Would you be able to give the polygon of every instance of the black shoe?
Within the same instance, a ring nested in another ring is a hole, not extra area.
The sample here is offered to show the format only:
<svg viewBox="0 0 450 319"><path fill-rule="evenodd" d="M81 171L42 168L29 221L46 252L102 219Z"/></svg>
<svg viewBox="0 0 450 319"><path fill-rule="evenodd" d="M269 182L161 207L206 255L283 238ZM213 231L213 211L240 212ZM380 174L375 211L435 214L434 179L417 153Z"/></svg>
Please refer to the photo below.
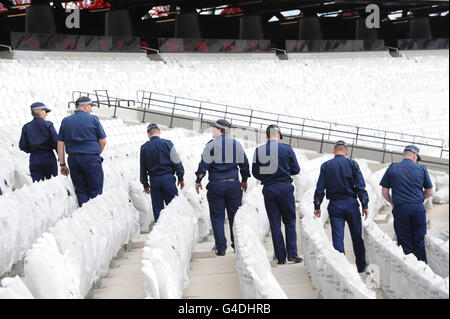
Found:
<svg viewBox="0 0 450 319"><path fill-rule="evenodd" d="M291 261L295 263L299 263L303 262L303 258L298 256L290 256L289 258L288 256L288 261Z"/></svg>
<svg viewBox="0 0 450 319"><path fill-rule="evenodd" d="M286 260L281 260L283 261L279 260L278 260L277 264L282 265L282 264L286 264Z"/></svg>
<svg viewBox="0 0 450 319"><path fill-rule="evenodd" d="M217 251L216 250L216 255L219 256L224 256L227 254L225 252Z"/></svg>
<svg viewBox="0 0 450 319"><path fill-rule="evenodd" d="M365 266L364 267L360 272L358 269L358 273L363 274L361 273L366 273L367 265Z"/></svg>

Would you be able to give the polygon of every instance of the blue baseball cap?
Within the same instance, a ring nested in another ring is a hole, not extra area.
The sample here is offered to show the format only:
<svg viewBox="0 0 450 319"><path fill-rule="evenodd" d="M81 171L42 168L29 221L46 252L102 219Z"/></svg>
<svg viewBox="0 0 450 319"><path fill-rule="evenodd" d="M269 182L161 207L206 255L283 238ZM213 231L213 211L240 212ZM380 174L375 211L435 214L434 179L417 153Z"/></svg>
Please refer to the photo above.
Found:
<svg viewBox="0 0 450 319"><path fill-rule="evenodd" d="M152 123L150 124L149 124L147 128L147 132L153 129L157 129L160 130L158 126L156 125L158 124Z"/></svg>
<svg viewBox="0 0 450 319"><path fill-rule="evenodd" d="M90 97L82 96L75 101L75 105L78 106L90 105L94 106L98 104L94 102L89 98Z"/></svg>
<svg viewBox="0 0 450 319"><path fill-rule="evenodd" d="M45 104L41 102L36 102L32 104L30 108L31 108L31 111L44 110L48 113L51 112L51 109L47 108Z"/></svg>
<svg viewBox="0 0 450 319"><path fill-rule="evenodd" d="M419 155L420 150L417 146L413 145L409 145L405 147L404 152L407 152L408 151L413 153L417 155L418 159L418 161L421 161L421 157Z"/></svg>
<svg viewBox="0 0 450 319"><path fill-rule="evenodd" d="M340 140L336 142L334 146L335 147L339 146L343 146L348 149L348 146L345 141L341 140Z"/></svg>
<svg viewBox="0 0 450 319"><path fill-rule="evenodd" d="M224 119L220 119L213 123L209 125L215 127L222 129L227 129L231 127L230 123L226 120Z"/></svg>
<svg viewBox="0 0 450 319"><path fill-rule="evenodd" d="M266 136L269 138L271 135L271 130L275 130L275 131L279 132L280 136L280 140L283 139L283 134L282 136L281 130L278 125L273 124L269 125L266 129Z"/></svg>

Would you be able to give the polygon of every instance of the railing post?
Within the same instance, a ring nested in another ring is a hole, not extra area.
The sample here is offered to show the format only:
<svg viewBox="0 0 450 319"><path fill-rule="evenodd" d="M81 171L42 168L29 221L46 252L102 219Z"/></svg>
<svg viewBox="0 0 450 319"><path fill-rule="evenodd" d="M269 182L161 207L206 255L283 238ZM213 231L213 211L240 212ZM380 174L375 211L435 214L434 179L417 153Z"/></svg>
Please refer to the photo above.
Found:
<svg viewBox="0 0 450 319"><path fill-rule="evenodd" d="M199 111L198 115L200 116L202 108L202 101L200 101Z"/></svg>
<svg viewBox="0 0 450 319"><path fill-rule="evenodd" d="M173 121L174 113L176 105L176 97L174 97L174 99L172 111L170 125L170 126L168 127L173 128Z"/></svg>
<svg viewBox="0 0 450 319"><path fill-rule="evenodd" d="M225 110L224 119L226 119L227 113L228 105L226 105Z"/></svg>
<svg viewBox="0 0 450 319"><path fill-rule="evenodd" d="M324 135L324 133L322 133L322 135L320 149L319 153L321 154L323 149Z"/></svg>
<svg viewBox="0 0 450 319"><path fill-rule="evenodd" d="M290 135L289 146L291 146L292 137L292 133L293 129L291 127L290 131Z"/></svg>
<svg viewBox="0 0 450 319"><path fill-rule="evenodd" d="M98 95L97 90L94 90L96 97L96 99L98 107L99 107L100 104Z"/></svg>
<svg viewBox="0 0 450 319"><path fill-rule="evenodd" d="M108 90L105 90L105 92L107 99L108 103L108 107L110 107L110 100L108 92ZM100 105L97 106L100 107Z"/></svg>
<svg viewBox="0 0 450 319"><path fill-rule="evenodd" d="M304 133L305 119L303 119L302 128L301 132L301 136L305 135L302 133Z"/></svg>
<svg viewBox="0 0 450 319"><path fill-rule="evenodd" d="M355 143L356 145L358 143L359 131L360 128L358 126L357 129Z"/></svg>
<svg viewBox="0 0 450 319"><path fill-rule="evenodd" d="M276 123L278 127L279 121L280 114L277 114L277 123Z"/></svg>
<svg viewBox="0 0 450 319"><path fill-rule="evenodd" d="M385 157L386 149L386 145L387 144L383 143L383 153L382 164L386 163L385 162Z"/></svg>
<svg viewBox="0 0 450 319"><path fill-rule="evenodd" d="M260 140L262 132L262 123L260 123L260 127L258 137L258 142L259 144Z"/></svg>
<svg viewBox="0 0 450 319"><path fill-rule="evenodd" d="M152 92L149 92L149 95L147 108L150 109L151 104Z"/></svg>
<svg viewBox="0 0 450 319"><path fill-rule="evenodd" d="M113 118L116 118L117 102L118 104L119 100L117 99L114 107L114 111Z"/></svg>
<svg viewBox="0 0 450 319"><path fill-rule="evenodd" d="M331 132L331 128L332 124L330 121L328 131L328 140L332 139L331 138L330 136Z"/></svg>
<svg viewBox="0 0 450 319"><path fill-rule="evenodd" d="M252 120L253 114L253 108L251 111L249 122L249 127L251 127Z"/></svg>
<svg viewBox="0 0 450 319"><path fill-rule="evenodd" d="M142 123L146 123L145 122L146 109L144 106L143 110L143 114Z"/></svg>
<svg viewBox="0 0 450 319"><path fill-rule="evenodd" d="M353 152L355 144L355 140L353 138L352 141L352 147L350 157L350 159L353 159Z"/></svg>

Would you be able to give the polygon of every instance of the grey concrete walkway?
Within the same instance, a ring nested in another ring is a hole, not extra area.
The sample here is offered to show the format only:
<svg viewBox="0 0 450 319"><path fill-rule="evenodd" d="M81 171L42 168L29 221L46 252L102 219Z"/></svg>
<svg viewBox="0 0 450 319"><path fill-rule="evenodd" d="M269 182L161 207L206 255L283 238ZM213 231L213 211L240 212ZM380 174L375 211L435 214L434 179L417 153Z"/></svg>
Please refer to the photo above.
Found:
<svg viewBox="0 0 450 319"><path fill-rule="evenodd" d="M94 289L94 299L141 299L145 298L142 275L141 269L142 257L142 249L148 234L141 234L140 238L133 243L133 249L129 252L125 252L124 259L117 259L115 264L119 267L109 269L109 276L102 279L102 288L98 289Z"/></svg>
<svg viewBox="0 0 450 319"><path fill-rule="evenodd" d="M221 299L225 298L241 298L239 286L239 280L235 265L236 257L232 249L229 248L225 257L216 257L211 250L214 245L214 238L210 235L207 242L199 243L194 252L195 259L191 264L191 268L189 274L190 284L184 293L185 298L217 298ZM308 299L317 298L317 295L311 286L309 276L303 263L299 264L288 263L284 265L277 265L273 262L272 272L282 288L289 298ZM273 252L272 240L270 236L265 238L265 246L269 260L272 260ZM225 227L227 238L229 238L229 227L227 223Z"/></svg>
<svg viewBox="0 0 450 319"><path fill-rule="evenodd" d="M265 238L264 246L265 246L269 260L271 260L272 267L272 273L289 299L316 299L318 298L316 290L314 290L311 284L311 280L307 270L303 263L296 264L288 262L283 265L277 265L277 261L272 260L273 259L274 251L271 237L269 232L269 236ZM300 248L300 235L298 232L298 220L297 223L297 246L299 251L299 255L302 255ZM282 225L282 231L284 236L284 228Z"/></svg>
<svg viewBox="0 0 450 319"><path fill-rule="evenodd" d="M184 292L184 298L191 299L218 299L241 298L239 284L239 280L235 265L236 257L232 249L228 249L226 256L218 257L211 250L214 245L213 235L209 235L207 241L198 244L194 251L194 258L190 265L189 277L190 285ZM145 297L143 287L141 268L142 254L142 248L148 234L143 234L133 245L132 252L125 252L125 258L115 262L119 267L110 269L108 278L101 279L103 288L94 289L94 298L103 299L140 299ZM289 298L306 299L317 298L317 294L311 285L308 273L303 263L297 264L288 263L284 265L277 265L273 263L272 272ZM433 209L428 211L427 215L430 220L429 229L439 231L449 227L449 204L435 205ZM344 245L346 249L346 256L352 265L355 261L349 231L346 225ZM384 222L377 225L393 239L394 231L392 221L392 216ZM264 244L270 261L273 256L272 238L267 236ZM331 229L328 222L325 227L327 233L331 241ZM225 227L227 238L229 238L229 229L227 223ZM298 236L298 247L300 247L300 236ZM386 210L380 213L387 213Z"/></svg>
<svg viewBox="0 0 450 319"><path fill-rule="evenodd" d="M193 260L190 265L189 278L190 282L189 286L184 292L184 298L191 299L241 299L240 295L239 280L235 265L236 261L236 256L231 247L229 246L225 256L216 256L212 249L214 245L214 237L209 235L207 241L197 244L193 254ZM228 245L230 244L229 239L229 226L226 222L225 229Z"/></svg>

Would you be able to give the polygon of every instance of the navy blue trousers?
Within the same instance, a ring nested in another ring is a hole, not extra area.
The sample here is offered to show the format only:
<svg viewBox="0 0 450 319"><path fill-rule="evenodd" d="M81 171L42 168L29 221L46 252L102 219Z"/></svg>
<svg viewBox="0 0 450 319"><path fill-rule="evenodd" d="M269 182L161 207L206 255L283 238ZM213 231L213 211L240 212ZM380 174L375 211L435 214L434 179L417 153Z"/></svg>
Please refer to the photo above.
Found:
<svg viewBox="0 0 450 319"><path fill-rule="evenodd" d="M424 240L426 233L426 209L422 203L413 203L411 204L395 205L392 212L394 217L394 228L397 238L398 245L400 245L406 255L412 253L420 260L426 262L425 244Z"/></svg>
<svg viewBox="0 0 450 319"><path fill-rule="evenodd" d="M104 177L100 155L70 155L68 158L68 163L70 171L70 175L74 186L78 201L80 207L90 199L95 198L97 195L102 194Z"/></svg>
<svg viewBox="0 0 450 319"><path fill-rule="evenodd" d="M152 205L155 222L157 222L160 215L161 210L164 209L164 202L167 206L171 202L174 197L178 195L178 190L176 186L176 180L174 175L170 174L167 174L159 176L151 176L150 181L150 185Z"/></svg>
<svg viewBox="0 0 450 319"><path fill-rule="evenodd" d="M31 153L30 158L29 165L30 173L33 182L40 181L45 179L49 179L53 176L57 176L58 174L57 160L53 152L47 152L43 153Z"/></svg>
<svg viewBox="0 0 450 319"><path fill-rule="evenodd" d="M359 273L365 270L366 264L365 249L362 237L362 229L361 214L358 203L356 199L347 199L345 200L330 200L328 207L328 211L331 223L333 246L338 251L345 254L344 245L344 240L345 222L347 222L351 235L354 253L356 258L356 265Z"/></svg>
<svg viewBox="0 0 450 319"><path fill-rule="evenodd" d="M295 200L293 192L295 187L291 184L278 184L274 185L265 185L263 189L264 200L270 226L275 255L279 261L286 261L286 255L290 257L297 256L297 245L296 222ZM281 229L281 222L282 220L285 227L286 243L285 243Z"/></svg>
<svg viewBox="0 0 450 319"><path fill-rule="evenodd" d="M227 248L227 241L224 230L225 216L225 209L228 216L230 231L231 246L234 248L234 244L233 225L235 214L242 203L242 192L240 182L236 180L237 181L225 182L216 182L212 181L207 184L207 197L209 205L210 214L215 242L216 248L219 252L225 252Z"/></svg>

